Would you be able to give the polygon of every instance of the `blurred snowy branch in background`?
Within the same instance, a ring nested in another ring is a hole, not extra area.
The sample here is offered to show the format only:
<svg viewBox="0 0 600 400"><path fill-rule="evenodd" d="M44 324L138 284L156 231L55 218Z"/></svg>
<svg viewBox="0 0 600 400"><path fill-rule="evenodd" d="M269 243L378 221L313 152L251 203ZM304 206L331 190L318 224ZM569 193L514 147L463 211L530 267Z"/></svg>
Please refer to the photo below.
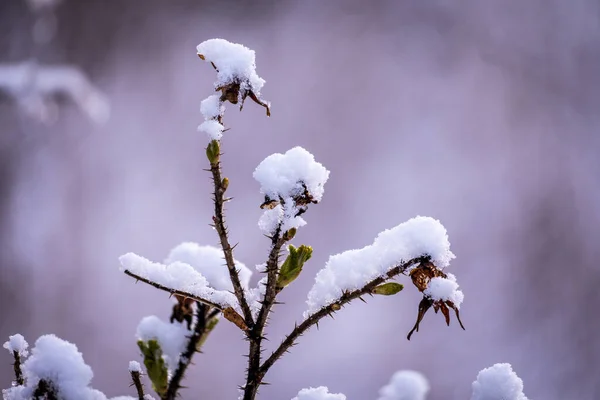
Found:
<svg viewBox="0 0 600 400"><path fill-rule="evenodd" d="M40 65L34 62L24 62L20 63L8 63L0 64L0 89L10 95L18 104L25 114L44 123L51 124L56 120L59 102L63 98L67 98L72 101L92 120L97 123L103 123L108 119L110 112L110 105L105 95L93 85L81 70L74 66L65 65L51 66Z"/></svg>
<svg viewBox="0 0 600 400"><path fill-rule="evenodd" d="M107 98L87 77L78 67L71 65L43 65L36 60L35 48L30 60L18 63L0 63L0 91L4 92L16 102L23 113L45 124L51 124L55 122L58 116L58 107L61 100L68 99L74 103L95 123L104 123L110 115L110 106ZM28 5L36 17L31 34L35 45L45 45L52 41L56 33L58 23L53 9L60 4L61 0L27 0Z"/></svg>

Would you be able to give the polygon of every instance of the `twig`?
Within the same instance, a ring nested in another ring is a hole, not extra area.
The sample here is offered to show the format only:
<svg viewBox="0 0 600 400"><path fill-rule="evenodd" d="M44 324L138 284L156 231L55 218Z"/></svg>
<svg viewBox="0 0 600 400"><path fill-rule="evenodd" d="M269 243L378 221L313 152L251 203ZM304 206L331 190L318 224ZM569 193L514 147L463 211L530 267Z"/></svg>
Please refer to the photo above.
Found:
<svg viewBox="0 0 600 400"><path fill-rule="evenodd" d="M260 373L260 360L262 348L261 347L263 336L263 332L267 322L268 316L277 296L277 291L276 287L278 272L278 267L280 252L286 240L281 236L281 226L279 226L271 239L272 244L266 267L267 277L267 281L265 295L258 315L254 326L249 333L250 347L246 385L244 387L244 400L253 400L261 383L262 377Z"/></svg>
<svg viewBox="0 0 600 400"><path fill-rule="evenodd" d="M234 261L232 247L229 242L223 209L225 200L224 195L226 188L222 182L220 162L217 159L216 162L211 164L210 172L211 170L214 186L214 198L215 214L213 218L214 226L218 234L226 263L234 290L235 295L242 310L245 322L248 327L252 327L254 323L251 311L245 296Z"/></svg>
<svg viewBox="0 0 600 400"><path fill-rule="evenodd" d="M223 312L223 306L213 302L209 300L204 299L190 293L183 291L175 289L169 288L163 285L157 283L133 273L128 270L125 270L124 273L130 276L139 281L143 282L152 286L156 288L167 292L173 295L178 295L184 298L188 298L207 305L217 309Z"/></svg>
<svg viewBox="0 0 600 400"><path fill-rule="evenodd" d="M131 376L132 378L133 384L135 387L138 395L138 399L140 400L144 400L144 392L140 377L140 371L130 371Z"/></svg>
<svg viewBox="0 0 600 400"><path fill-rule="evenodd" d="M207 328L211 320L217 316L220 312L209 307L203 304L197 303L197 320L192 335L189 339L187 345L186 350L181 354L178 365L169 383L168 388L163 400L173 400L177 398L178 390L182 387L181 382L189 365L191 364L194 353L198 352L198 345L208 333Z"/></svg>
<svg viewBox="0 0 600 400"><path fill-rule="evenodd" d="M296 339L306 332L309 328L316 324L324 317L330 315L344 305L355 299L360 298L364 295L372 293L373 289L387 280L402 273L412 265L426 261L429 257L419 257L406 262L393 268L384 276L373 279L360 289L358 289L344 293L337 302L324 307L301 323L300 325L296 325L292 331L279 346L260 367L259 372L260 380L264 376L277 360L295 344Z"/></svg>
<svg viewBox="0 0 600 400"><path fill-rule="evenodd" d="M15 375L16 380L16 384L20 386L24 385L24 381L23 374L21 368L21 359L20 355L18 351L13 351L14 362L13 367Z"/></svg>
<svg viewBox="0 0 600 400"><path fill-rule="evenodd" d="M50 382L43 379L39 381L37 386L33 394L34 399L42 398L46 400L58 400L58 397L53 388Z"/></svg>

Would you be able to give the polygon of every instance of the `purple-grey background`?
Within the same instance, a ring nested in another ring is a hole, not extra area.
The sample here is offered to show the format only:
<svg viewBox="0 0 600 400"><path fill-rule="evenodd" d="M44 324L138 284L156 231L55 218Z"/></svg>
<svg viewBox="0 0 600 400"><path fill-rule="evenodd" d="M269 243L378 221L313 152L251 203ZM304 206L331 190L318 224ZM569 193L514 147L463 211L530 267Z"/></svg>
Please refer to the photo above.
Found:
<svg viewBox="0 0 600 400"><path fill-rule="evenodd" d="M59 25L56 39L38 49L29 38L33 17L23 1L9 0L0 4L0 62L19 62L34 54L41 62L78 64L110 98L113 114L106 125L94 125L74 107L65 105L56 124L48 127L24 117L7 97L0 98L0 337L21 332L32 344L39 335L51 332L76 343L95 372L93 386L109 395L130 394L127 361L139 358L134 336L137 323L145 315L169 316L171 302L165 294L118 273L118 256L130 250L160 261L173 246L185 240L217 245L217 236L211 229L210 183L204 153L205 137L197 132L200 101L211 93L214 71L195 56L195 44L215 36L242 43L257 51L258 74L267 80L262 96L273 102L273 117L266 118L263 109L249 102L241 114L231 105L226 114L224 173L231 179L228 221L238 258L250 266L264 262L269 245L256 226L261 198L251 172L265 156L301 145L332 171L323 202L311 208L294 243L312 245L316 253L299 279L283 294L269 327L270 346L275 346L300 318L314 275L331 254L369 244L377 233L418 214L437 217L446 225L456 257L452 267L467 297L461 311L467 331L445 326L441 316L430 313L410 343L405 337L414 322L420 294L410 285L398 296L355 303L304 336L297 347L270 372L260 399L289 400L303 387L324 385L355 400L375 399L377 391L398 368L425 372L432 386L429 400L467 399L477 371L496 362L510 362L525 382L525 392L531 399L599 399L600 215L600 3L594 0L338 1L171 1L65 0L56 10ZM183 399L235 399L244 375L246 344L233 324L221 323L188 374ZM0 359L0 383L7 388L12 375L9 354Z"/></svg>

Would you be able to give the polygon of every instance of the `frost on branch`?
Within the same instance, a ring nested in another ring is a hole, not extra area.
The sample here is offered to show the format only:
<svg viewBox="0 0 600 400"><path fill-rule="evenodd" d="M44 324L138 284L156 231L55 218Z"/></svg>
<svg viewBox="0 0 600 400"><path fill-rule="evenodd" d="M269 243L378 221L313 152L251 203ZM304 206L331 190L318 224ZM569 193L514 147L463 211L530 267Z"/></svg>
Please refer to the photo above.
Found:
<svg viewBox="0 0 600 400"><path fill-rule="evenodd" d="M107 98L90 81L79 68L67 65L49 66L41 65L31 62L24 62L16 64L0 64L0 89L13 97L26 114L42 122L48 123L52 121L57 108L57 99L64 96L70 99L91 119L97 123L103 123L109 118L110 108Z"/></svg>
<svg viewBox="0 0 600 400"><path fill-rule="evenodd" d="M291 400L346 400L346 396L340 393L336 394L329 393L328 388L323 386L319 386L321 387L314 388L302 389L296 397Z"/></svg>
<svg viewBox="0 0 600 400"><path fill-rule="evenodd" d="M445 268L455 256L450 250L450 244L445 227L438 220L427 217L416 217L393 228L380 233L375 239L373 243L361 249L347 251L330 257L324 268L317 273L314 284L308 295L307 303L309 308L304 314L304 318L308 318L322 308L338 300L344 292L361 288L374 279L383 276L394 267L416 258L428 256L438 268Z"/></svg>
<svg viewBox="0 0 600 400"><path fill-rule="evenodd" d="M507 363L499 363L488 368L484 369L479 372L476 380L472 384L472 393L471 400L528 400L523 391L523 382L512 369L511 365Z"/></svg>
<svg viewBox="0 0 600 400"><path fill-rule="evenodd" d="M430 388L427 380L424 375L416 371L408 370L401 370L393 374L388 385L381 388L379 392L380 396L378 400L425 400Z"/></svg>
<svg viewBox="0 0 600 400"><path fill-rule="evenodd" d="M183 324L175 323L171 324L163 321L155 316L146 316L139 324L137 328L137 338L145 342L156 339L163 353L163 357L167 365L169 371L173 371L177 366L181 354L185 351L190 333Z"/></svg>
<svg viewBox="0 0 600 400"><path fill-rule="evenodd" d="M21 357L27 357L28 353L28 348L29 346L27 342L21 334L10 335L8 341L3 344L3 348L7 349L11 354L16 353Z"/></svg>
<svg viewBox="0 0 600 400"><path fill-rule="evenodd" d="M324 186L329 177L329 171L321 164L316 162L313 155L301 147L295 147L282 154L278 153L270 155L259 164L253 175L255 179L261 186L261 193L265 195L265 201L261 207L267 209L259 221L259 227L266 235L272 235L280 225L283 232L293 228L299 228L307 223L299 216L307 210L308 204L320 202L324 193Z"/></svg>
<svg viewBox="0 0 600 400"><path fill-rule="evenodd" d="M222 250L212 246L200 246L199 244L191 242L184 242L172 249L169 255L165 261L165 264L173 264L177 262L188 264L205 277L211 287L220 291L233 291L233 286L223 256ZM235 260L236 267L239 271L240 282L245 289L249 287L249 283L252 273L252 271L239 261Z"/></svg>
<svg viewBox="0 0 600 400"><path fill-rule="evenodd" d="M237 311L239 309L239 305L234 294L225 290L217 290L210 286L208 280L199 272L187 263L177 262L167 265L156 263L133 253L127 253L119 258L123 271L127 271L164 287L188 293L215 304L223 308L231 307Z"/></svg>

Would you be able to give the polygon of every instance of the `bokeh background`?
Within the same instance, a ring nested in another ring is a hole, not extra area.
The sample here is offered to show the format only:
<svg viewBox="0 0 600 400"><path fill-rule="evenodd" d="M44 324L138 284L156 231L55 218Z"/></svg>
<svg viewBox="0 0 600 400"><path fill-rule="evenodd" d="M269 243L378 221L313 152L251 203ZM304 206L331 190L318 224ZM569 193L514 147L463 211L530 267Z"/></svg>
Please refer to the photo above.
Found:
<svg viewBox="0 0 600 400"><path fill-rule="evenodd" d="M258 73L267 80L262 95L273 103L271 119L261 107L249 102L241 114L231 105L226 114L224 172L231 179L228 221L238 258L250 266L264 262L269 244L257 229L261 199L251 173L264 157L300 144L332 171L323 202L311 208L294 243L312 245L316 252L300 278L285 292L268 328L271 347L300 319L314 275L331 254L371 243L377 233L416 215L434 216L446 225L456 257L452 267L467 297L460 313L468 330L445 326L441 315L428 314L419 333L407 342L421 295L410 285L395 298L374 298L347 308L312 331L269 374L261 399L290 399L303 387L324 385L353 399L376 399L378 390L397 369L416 369L427 375L432 387L429 400L466 399L478 371L497 362L509 362L525 382L525 392L531 399L599 399L600 215L600 3L594 0L336 1L70 0L37 9L23 0L5 0L0 3L0 62L77 66L110 102L110 117L102 124L89 118L74 102L60 98L50 122L30 117L10 93L0 96L0 338L20 331L32 343L40 334L53 333L76 344L96 373L92 385L109 395L130 394L127 361L140 358L134 341L137 322L149 313L168 318L172 301L164 294L120 274L117 257L130 250L159 261L181 240L217 245L217 236L208 225L211 218L210 183L204 153L205 137L197 132L200 101L211 93L214 71L195 56L195 45L214 36L245 44L257 52ZM246 345L236 327L222 322L189 372L183 399L235 399L244 375ZM0 360L0 383L7 388L12 376L11 359L7 353Z"/></svg>

